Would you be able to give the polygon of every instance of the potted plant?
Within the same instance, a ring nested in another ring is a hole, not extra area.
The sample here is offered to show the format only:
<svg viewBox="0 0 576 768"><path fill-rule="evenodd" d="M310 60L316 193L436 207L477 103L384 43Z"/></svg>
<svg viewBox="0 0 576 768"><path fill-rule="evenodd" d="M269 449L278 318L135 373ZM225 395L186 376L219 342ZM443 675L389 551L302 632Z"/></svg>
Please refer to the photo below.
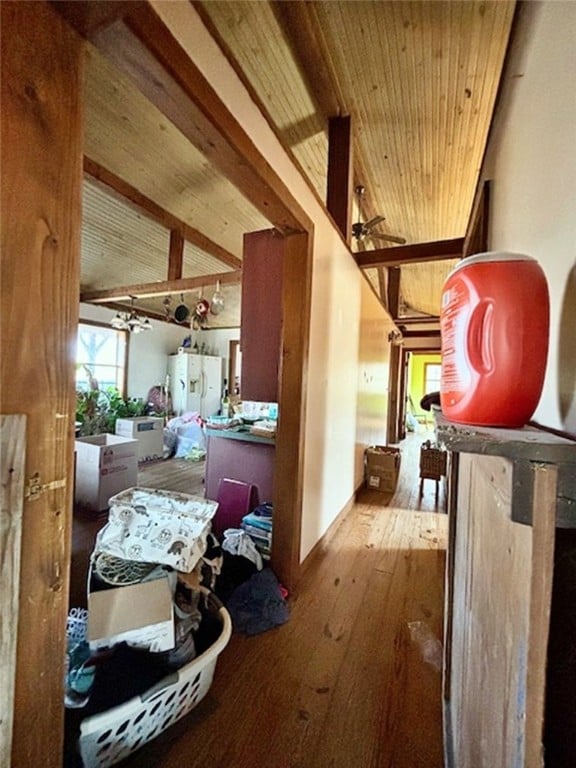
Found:
<svg viewBox="0 0 576 768"><path fill-rule="evenodd" d="M144 401L140 398L124 399L117 387L109 386L101 390L92 376L89 380L90 386L86 389L78 389L76 393L76 418L77 436L83 436L107 433L114 433L117 418L127 418L145 415L146 409Z"/></svg>

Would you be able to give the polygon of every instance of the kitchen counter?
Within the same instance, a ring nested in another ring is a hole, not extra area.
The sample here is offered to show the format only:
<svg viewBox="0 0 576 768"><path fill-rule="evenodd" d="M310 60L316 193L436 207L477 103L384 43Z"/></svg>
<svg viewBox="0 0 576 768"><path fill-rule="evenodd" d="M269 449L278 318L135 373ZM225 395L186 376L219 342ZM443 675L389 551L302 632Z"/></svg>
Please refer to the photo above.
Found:
<svg viewBox="0 0 576 768"><path fill-rule="evenodd" d="M210 438L222 438L235 440L239 440L251 443L260 443L275 446L275 438L269 438L251 434L248 426L238 426L228 429L214 429L206 426L206 435Z"/></svg>
<svg viewBox="0 0 576 768"><path fill-rule="evenodd" d="M275 439L251 434L247 425L228 429L216 429L206 428L207 444L205 483L205 494L208 499L217 500L220 479L228 478L250 483L258 488L258 502L273 502L274 485Z"/></svg>

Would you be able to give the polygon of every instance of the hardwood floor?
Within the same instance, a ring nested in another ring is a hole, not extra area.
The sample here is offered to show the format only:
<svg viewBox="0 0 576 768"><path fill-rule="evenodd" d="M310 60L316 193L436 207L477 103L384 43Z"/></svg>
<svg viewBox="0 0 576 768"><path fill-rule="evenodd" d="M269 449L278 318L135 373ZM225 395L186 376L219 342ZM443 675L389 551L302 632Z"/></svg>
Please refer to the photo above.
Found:
<svg viewBox="0 0 576 768"><path fill-rule="evenodd" d="M418 434L403 443L400 481L393 497L362 490L353 509L335 533L324 556L308 568L297 593L289 598L291 617L286 625L253 637L234 634L218 660L213 684L205 699L187 716L122 763L123 768L321 768L439 768L443 764L441 726L441 673L437 665L442 626L443 580L448 516L436 512L444 506L444 480L440 484L438 498L434 481L425 481L421 496L418 472L419 445L429 436ZM146 469L140 483L154 482L155 466Z"/></svg>

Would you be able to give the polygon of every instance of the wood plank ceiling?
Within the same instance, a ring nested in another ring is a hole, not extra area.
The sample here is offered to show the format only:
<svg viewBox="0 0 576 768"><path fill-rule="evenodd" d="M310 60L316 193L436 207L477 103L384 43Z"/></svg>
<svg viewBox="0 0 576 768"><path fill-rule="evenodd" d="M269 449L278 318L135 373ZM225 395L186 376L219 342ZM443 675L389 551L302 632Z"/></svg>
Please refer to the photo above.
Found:
<svg viewBox="0 0 576 768"><path fill-rule="evenodd" d="M323 202L326 198L329 117L351 115L354 153L354 181L366 187L360 215L364 221L378 214L386 217L376 231L404 237L409 245L462 237L466 233L516 3L507 1L369 2L255 2L240 0L193 3ZM88 48L86 83L86 156L130 185L175 218L205 235L217 250L185 244L182 275L191 277L233 270L242 256L242 235L271 225L114 66L92 47ZM82 266L82 291L167 279L170 225L147 220L88 179L85 184L85 211ZM438 314L442 284L455 259L401 266L400 303L406 313ZM380 240L352 241L352 251L392 245ZM366 272L378 293L385 283L377 268L369 267ZM141 305L158 311L159 299Z"/></svg>

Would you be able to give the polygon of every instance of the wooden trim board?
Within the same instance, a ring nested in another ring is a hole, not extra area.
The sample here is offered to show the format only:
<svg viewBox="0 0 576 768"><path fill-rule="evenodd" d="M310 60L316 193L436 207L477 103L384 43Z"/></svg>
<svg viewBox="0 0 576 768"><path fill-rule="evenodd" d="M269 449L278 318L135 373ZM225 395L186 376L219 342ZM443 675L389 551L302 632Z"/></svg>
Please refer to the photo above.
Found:
<svg viewBox="0 0 576 768"><path fill-rule="evenodd" d="M26 415L1 415L0 420L0 432L1 514L2 524L0 528L0 592L3 597L0 604L0 689L0 765L10 768L11 760L14 692L15 686L18 627L20 570L26 438Z"/></svg>

